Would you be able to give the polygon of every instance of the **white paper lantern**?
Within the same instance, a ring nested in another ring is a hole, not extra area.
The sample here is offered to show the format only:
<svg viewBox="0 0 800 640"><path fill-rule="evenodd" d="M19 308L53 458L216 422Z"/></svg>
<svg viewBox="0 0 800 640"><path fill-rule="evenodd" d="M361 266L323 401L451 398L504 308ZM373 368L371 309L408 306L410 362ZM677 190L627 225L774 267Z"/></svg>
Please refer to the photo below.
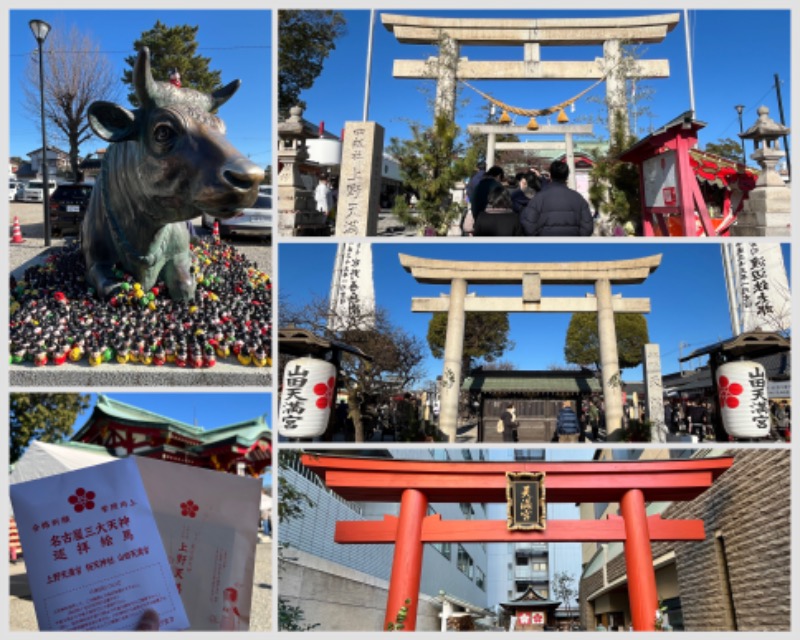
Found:
<svg viewBox="0 0 800 640"><path fill-rule="evenodd" d="M719 366L716 375L722 422L727 434L737 438L760 438L768 436L770 431L770 420L766 372L763 366L756 362L748 361L735 361Z"/></svg>
<svg viewBox="0 0 800 640"><path fill-rule="evenodd" d="M329 362L312 358L297 358L287 364L284 371L279 420L279 435L292 438L309 438L321 435L327 429L330 412L335 399L336 379L336 368Z"/></svg>

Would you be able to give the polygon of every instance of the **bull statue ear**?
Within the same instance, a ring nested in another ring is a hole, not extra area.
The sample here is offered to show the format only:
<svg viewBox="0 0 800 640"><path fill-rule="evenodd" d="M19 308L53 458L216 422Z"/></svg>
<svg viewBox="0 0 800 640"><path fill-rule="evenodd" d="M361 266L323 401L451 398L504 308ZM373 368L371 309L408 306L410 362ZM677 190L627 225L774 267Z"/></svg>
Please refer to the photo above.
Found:
<svg viewBox="0 0 800 640"><path fill-rule="evenodd" d="M242 81L237 79L225 86L211 93L212 103L210 111L214 112L232 97L240 87Z"/></svg>
<svg viewBox="0 0 800 640"><path fill-rule="evenodd" d="M129 138L135 133L135 117L132 112L114 103L103 101L96 101L89 106L88 113L88 121L93 131L101 138L110 142L118 142Z"/></svg>

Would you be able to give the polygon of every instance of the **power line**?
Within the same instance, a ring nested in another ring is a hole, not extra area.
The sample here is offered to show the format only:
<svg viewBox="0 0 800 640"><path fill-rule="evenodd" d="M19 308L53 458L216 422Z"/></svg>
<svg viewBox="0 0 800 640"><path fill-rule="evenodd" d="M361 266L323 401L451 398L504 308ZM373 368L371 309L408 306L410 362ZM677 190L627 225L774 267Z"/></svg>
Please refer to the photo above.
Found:
<svg viewBox="0 0 800 640"><path fill-rule="evenodd" d="M60 54L71 54L75 55L94 54L114 55L118 54L133 55L132 49L125 50L60 50L54 51L52 50L43 52L47 55ZM272 48L272 45L238 45L226 47L210 47L198 48L198 52L241 50L252 49L261 49L268 50ZM11 53L8 57L26 57L37 52L34 50L24 53Z"/></svg>

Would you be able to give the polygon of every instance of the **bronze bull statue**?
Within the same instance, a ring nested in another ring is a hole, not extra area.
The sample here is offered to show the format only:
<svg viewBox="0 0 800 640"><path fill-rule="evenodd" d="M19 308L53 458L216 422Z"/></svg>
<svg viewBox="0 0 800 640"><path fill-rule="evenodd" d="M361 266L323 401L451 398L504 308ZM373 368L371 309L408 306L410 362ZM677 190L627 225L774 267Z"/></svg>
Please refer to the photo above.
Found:
<svg viewBox="0 0 800 640"><path fill-rule="evenodd" d="M99 137L110 142L82 225L81 240L88 282L102 298L112 296L121 283L112 270L117 263L147 290L163 278L174 300L194 299L196 283L191 267L190 232L186 222L204 213L219 218L228 218L255 202L264 171L243 156L226 140L224 123L213 112L235 93L241 82L237 80L209 95L152 79L149 50L145 46L139 53L133 72L133 85L141 107L132 112L114 103L98 101L90 105L88 112L90 126Z"/></svg>

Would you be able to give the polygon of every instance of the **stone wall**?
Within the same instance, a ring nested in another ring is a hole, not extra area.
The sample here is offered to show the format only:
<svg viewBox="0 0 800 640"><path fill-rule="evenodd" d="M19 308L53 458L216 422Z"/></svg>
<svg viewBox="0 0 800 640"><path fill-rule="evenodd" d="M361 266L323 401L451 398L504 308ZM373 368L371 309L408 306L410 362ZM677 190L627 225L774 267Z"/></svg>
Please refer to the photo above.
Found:
<svg viewBox="0 0 800 640"><path fill-rule="evenodd" d="M685 630L690 631L786 631L790 630L791 580L790 488L791 484L790 451L786 449L750 449L731 451L736 462L710 489L692 502L674 502L662 515L668 519L703 519L707 538L703 542L653 543L653 557L658 558L674 552ZM595 593L602 583L602 570L582 579L580 587L583 594ZM624 555L620 554L607 565L608 580L613 581L624 573ZM592 607L586 603L582 608L585 613L592 613Z"/></svg>
<svg viewBox="0 0 800 640"><path fill-rule="evenodd" d="M279 593L290 605L301 607L304 613L303 624L319 624L313 631L380 631L383 626L388 590L387 582L296 549L284 550L283 555L291 560L279 561ZM416 630L421 631L436 631L440 630L439 609L431 598L420 595Z"/></svg>
<svg viewBox="0 0 800 640"><path fill-rule="evenodd" d="M685 628L692 631L706 631L736 628L740 631L785 631L790 628L791 582L790 488L791 484L790 451L784 450L738 450L734 464L711 489L691 503L677 504L667 510L664 517L700 517L705 521L706 541L699 543L674 543ZM727 597L720 538L723 542L731 593ZM659 545L655 545L654 554L660 553ZM732 611L728 604L732 599Z"/></svg>

